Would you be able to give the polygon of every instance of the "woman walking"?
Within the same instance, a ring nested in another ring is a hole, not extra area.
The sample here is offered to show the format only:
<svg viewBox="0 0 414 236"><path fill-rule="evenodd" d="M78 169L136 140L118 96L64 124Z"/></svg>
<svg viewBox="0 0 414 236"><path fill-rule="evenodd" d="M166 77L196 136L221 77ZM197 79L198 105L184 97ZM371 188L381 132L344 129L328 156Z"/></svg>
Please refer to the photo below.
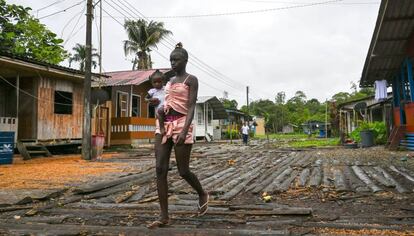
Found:
<svg viewBox="0 0 414 236"><path fill-rule="evenodd" d="M148 225L149 228L161 227L169 224L168 205L168 193L167 176L171 152L174 147L178 171L181 177L187 181L197 192L199 196L198 215L203 215L207 212L208 206L209 195L202 187L196 175L191 172L189 166L190 156L193 142L193 127L192 122L196 104L198 89L198 81L196 77L186 72L186 67L188 59L188 52L183 48L180 42L170 55L171 66L176 74L167 84L165 88L165 101L163 109L158 109L159 117L159 127L156 131L156 163L157 185L158 194L161 212L159 220L155 221Z"/></svg>

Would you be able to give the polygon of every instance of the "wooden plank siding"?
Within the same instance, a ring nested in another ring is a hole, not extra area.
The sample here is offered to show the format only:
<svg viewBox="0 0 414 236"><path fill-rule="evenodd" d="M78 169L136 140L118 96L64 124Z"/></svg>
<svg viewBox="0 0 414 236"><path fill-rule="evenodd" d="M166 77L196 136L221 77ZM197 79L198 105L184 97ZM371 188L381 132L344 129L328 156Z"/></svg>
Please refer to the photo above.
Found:
<svg viewBox="0 0 414 236"><path fill-rule="evenodd" d="M36 139L37 125L36 119L37 115L37 107L38 102L35 97L37 96L37 88L36 90L37 82L32 78L26 77L24 78L20 78L20 87L21 91L19 94L19 100L18 123L18 139Z"/></svg>
<svg viewBox="0 0 414 236"><path fill-rule="evenodd" d="M37 109L38 113L37 126L37 139L41 140L58 139L77 139L82 137L83 106L83 92L82 94L83 85L80 83L62 80L46 78L39 78L38 92L39 101ZM72 114L55 114L54 109L54 97L55 91L63 91L72 93Z"/></svg>

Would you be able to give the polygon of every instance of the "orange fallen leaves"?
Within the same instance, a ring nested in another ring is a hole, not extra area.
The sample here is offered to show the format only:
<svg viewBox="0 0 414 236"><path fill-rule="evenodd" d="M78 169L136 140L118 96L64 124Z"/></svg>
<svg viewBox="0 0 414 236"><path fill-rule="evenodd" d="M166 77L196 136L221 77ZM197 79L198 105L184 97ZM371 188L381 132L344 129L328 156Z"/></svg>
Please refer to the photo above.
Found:
<svg viewBox="0 0 414 236"><path fill-rule="evenodd" d="M18 163L11 165L0 166L0 189L46 189L63 187L68 184L76 182L77 183L87 181L87 179L95 176L99 176L110 173L122 172L124 168L129 167L123 163L92 162L83 160L79 155L74 156L70 156L47 158L39 158Z"/></svg>

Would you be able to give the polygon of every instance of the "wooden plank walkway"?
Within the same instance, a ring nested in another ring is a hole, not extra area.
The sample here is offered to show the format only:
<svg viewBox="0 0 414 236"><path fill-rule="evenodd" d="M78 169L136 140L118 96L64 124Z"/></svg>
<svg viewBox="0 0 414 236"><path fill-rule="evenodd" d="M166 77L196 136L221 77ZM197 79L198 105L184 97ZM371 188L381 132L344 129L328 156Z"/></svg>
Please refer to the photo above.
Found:
<svg viewBox="0 0 414 236"><path fill-rule="evenodd" d="M122 233L135 235L286 235L310 231L316 228L364 229L391 230L414 232L414 193L414 171L398 165L382 166L374 163L354 162L350 161L334 162L319 155L314 151L283 151L275 149L267 149L262 146L249 147L233 145L197 145L193 151L194 157L191 162L191 168L200 178L203 185L212 195L208 213L201 217L196 217L198 198L190 186L179 177L175 164L171 163L172 169L169 174L169 203L172 225L167 229L149 230L145 228L146 223L157 219L159 210L155 182L155 170L152 161L138 173L132 173L116 179L104 180L58 192L60 195L23 204L0 207L0 234L22 235L31 233L35 235L72 235L85 234L118 235ZM262 202L261 195L265 192L274 199L269 203ZM124 160L135 162L154 157L140 156ZM400 209L403 204L406 208Z"/></svg>

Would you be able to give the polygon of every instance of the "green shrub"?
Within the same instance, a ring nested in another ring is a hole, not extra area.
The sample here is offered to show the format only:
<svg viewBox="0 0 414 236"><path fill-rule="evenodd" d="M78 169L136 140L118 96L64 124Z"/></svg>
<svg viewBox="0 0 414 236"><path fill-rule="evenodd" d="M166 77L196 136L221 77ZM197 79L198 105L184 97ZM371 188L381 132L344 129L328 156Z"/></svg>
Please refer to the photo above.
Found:
<svg viewBox="0 0 414 236"><path fill-rule="evenodd" d="M224 134L226 139L230 139L230 138L234 139L238 139L239 137L239 133L237 129L232 129L234 130L226 130L225 134ZM231 133L231 137L230 135Z"/></svg>
<svg viewBox="0 0 414 236"><path fill-rule="evenodd" d="M350 137L356 142L361 142L360 131L367 130L373 130L374 140L376 144L385 144L387 139L386 134L386 126L384 122L375 122L371 123L367 122L361 122L359 126L353 131L351 132Z"/></svg>

